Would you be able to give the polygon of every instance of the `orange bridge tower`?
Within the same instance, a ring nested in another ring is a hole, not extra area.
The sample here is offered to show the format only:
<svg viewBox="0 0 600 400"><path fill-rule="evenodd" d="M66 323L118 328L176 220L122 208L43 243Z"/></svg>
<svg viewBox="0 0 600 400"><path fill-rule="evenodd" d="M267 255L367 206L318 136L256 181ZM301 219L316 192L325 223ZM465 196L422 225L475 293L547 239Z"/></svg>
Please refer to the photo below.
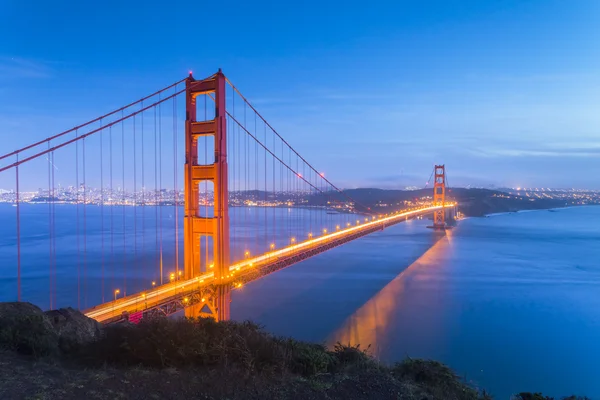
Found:
<svg viewBox="0 0 600 400"><path fill-rule="evenodd" d="M434 192L433 201L434 205L439 206L444 206L445 204L446 181L445 170L445 165L434 165ZM446 212L445 208L441 208L434 212L434 219L433 228L437 230L441 230L445 229L446 225L445 220Z"/></svg>
<svg viewBox="0 0 600 400"><path fill-rule="evenodd" d="M228 184L225 85L227 81L221 70L209 79L196 81L191 74L186 81L185 163L184 184L185 205L184 226L184 267L185 279L192 279L202 274L200 259L200 244L202 236L212 236L212 271L214 271L215 284L210 294L200 302L185 309L185 315L189 317L212 316L218 321L230 319L230 298L231 286L228 278L229 272L229 243ZM212 215L201 216L199 204L199 184L205 181L213 182L214 191L214 206ZM215 107L214 120L198 121L196 98L200 95L214 95ZM214 163L201 166L198 161L198 137L207 136L214 139Z"/></svg>

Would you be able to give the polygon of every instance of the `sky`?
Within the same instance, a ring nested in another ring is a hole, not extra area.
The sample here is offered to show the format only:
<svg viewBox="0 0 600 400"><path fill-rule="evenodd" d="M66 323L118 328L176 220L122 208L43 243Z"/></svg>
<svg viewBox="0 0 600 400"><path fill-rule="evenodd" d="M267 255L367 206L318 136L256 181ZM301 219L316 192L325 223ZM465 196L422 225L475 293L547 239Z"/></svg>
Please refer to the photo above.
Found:
<svg viewBox="0 0 600 400"><path fill-rule="evenodd" d="M0 7L0 148L2 154L84 122L185 77L190 69L197 78L213 74L219 67L295 149L339 186L398 188L425 183L434 164L446 164L449 183L454 186L567 187L600 189L600 2L594 0L416 1L222 1L218 2L184 1L88 1L1 0Z"/></svg>

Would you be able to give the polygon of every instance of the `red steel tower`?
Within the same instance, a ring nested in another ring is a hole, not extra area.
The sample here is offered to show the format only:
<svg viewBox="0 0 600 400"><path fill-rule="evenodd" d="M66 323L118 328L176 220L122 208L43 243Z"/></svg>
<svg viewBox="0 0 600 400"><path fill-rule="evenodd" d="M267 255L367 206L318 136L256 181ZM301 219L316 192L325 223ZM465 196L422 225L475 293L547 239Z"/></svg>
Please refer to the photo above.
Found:
<svg viewBox="0 0 600 400"><path fill-rule="evenodd" d="M445 170L445 165L434 165L434 195L433 199L434 205L441 206L445 206L445 193L446 189ZM445 218L446 210L443 208L434 211L434 220L433 229L445 229Z"/></svg>
<svg viewBox="0 0 600 400"><path fill-rule="evenodd" d="M215 284L214 291L207 301L185 308L185 316L194 317L210 314L218 321L230 319L230 308L229 255L228 174L227 166L225 89L226 81L224 74L220 71L209 79L197 81L190 75L186 81L185 167L184 181L185 199L184 234L184 267L185 279L191 279L200 275L200 244L202 236L212 236L213 253L212 268L214 272ZM199 184L204 181L213 182L214 192L214 208L212 217L200 216L199 199ZM204 121L197 121L197 110L196 99L198 95L214 95L215 105L215 119ZM201 166L198 161L198 137L206 136L214 138L214 163ZM207 306L211 313L202 312Z"/></svg>

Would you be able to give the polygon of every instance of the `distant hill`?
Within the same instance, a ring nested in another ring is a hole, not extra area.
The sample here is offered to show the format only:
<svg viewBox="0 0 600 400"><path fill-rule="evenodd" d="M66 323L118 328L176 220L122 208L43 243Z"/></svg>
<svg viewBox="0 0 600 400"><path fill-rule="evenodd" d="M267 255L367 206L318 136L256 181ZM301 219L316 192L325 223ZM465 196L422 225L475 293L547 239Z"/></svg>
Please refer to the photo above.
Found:
<svg viewBox="0 0 600 400"><path fill-rule="evenodd" d="M509 196L506 192L484 189L448 188L446 196L450 200L458 202L460 211L469 216L483 216L490 213L507 212L513 212L521 210L554 208L555 207L565 206L565 202L560 200L544 199L532 199L520 196ZM343 190L347 195L363 205L357 205L357 209L362 210L365 206L376 212L379 211L384 213L398 208L406 200L413 200L433 195L433 189L405 190L391 190L372 188L362 188ZM382 203L388 205L382 207Z"/></svg>
<svg viewBox="0 0 600 400"><path fill-rule="evenodd" d="M356 211L366 213L386 213L404 206L404 201L415 201L433 196L433 188L413 190L381 189L377 188L358 188L356 189L345 189L341 193L332 191L300 196L283 193L278 193L259 191L251 191L243 192L242 196L248 199L275 199L283 201L303 199L306 206L325 206L337 203L347 203L351 198L355 203ZM467 216L483 216L487 214L503 212L515 212L520 210L545 209L571 205L562 200L532 198L514 195L498 190L466 188L448 188L446 194L448 201L458 201L459 210Z"/></svg>

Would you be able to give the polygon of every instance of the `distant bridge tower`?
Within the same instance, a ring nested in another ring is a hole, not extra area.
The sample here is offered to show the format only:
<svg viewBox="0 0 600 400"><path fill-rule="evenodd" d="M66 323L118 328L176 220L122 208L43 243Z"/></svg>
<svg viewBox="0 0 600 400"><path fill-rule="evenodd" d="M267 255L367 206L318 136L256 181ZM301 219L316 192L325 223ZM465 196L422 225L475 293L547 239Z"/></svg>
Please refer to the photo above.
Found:
<svg viewBox="0 0 600 400"><path fill-rule="evenodd" d="M218 321L230 319L230 307L229 254L228 175L226 137L225 76L220 71L208 80L197 81L190 75L186 81L185 167L184 181L185 199L184 234L184 271L186 280L202 275L200 244L202 236L212 236L213 252L213 267L215 283L214 292L206 296L206 300L185 309L186 316L191 317L211 315ZM200 216L199 197L199 184L204 181L211 181L214 187L214 208L212 217ZM214 94L215 106L215 118L207 121L197 121L197 95ZM214 137L214 163L206 165L198 165L198 139L202 136ZM209 312L203 312L208 308Z"/></svg>
<svg viewBox="0 0 600 400"><path fill-rule="evenodd" d="M434 194L433 199L434 205L445 206L446 179L445 172L445 165L434 165ZM434 212L434 221L433 228L437 230L438 229L445 229L446 226L445 221L446 212L445 208L441 208Z"/></svg>

